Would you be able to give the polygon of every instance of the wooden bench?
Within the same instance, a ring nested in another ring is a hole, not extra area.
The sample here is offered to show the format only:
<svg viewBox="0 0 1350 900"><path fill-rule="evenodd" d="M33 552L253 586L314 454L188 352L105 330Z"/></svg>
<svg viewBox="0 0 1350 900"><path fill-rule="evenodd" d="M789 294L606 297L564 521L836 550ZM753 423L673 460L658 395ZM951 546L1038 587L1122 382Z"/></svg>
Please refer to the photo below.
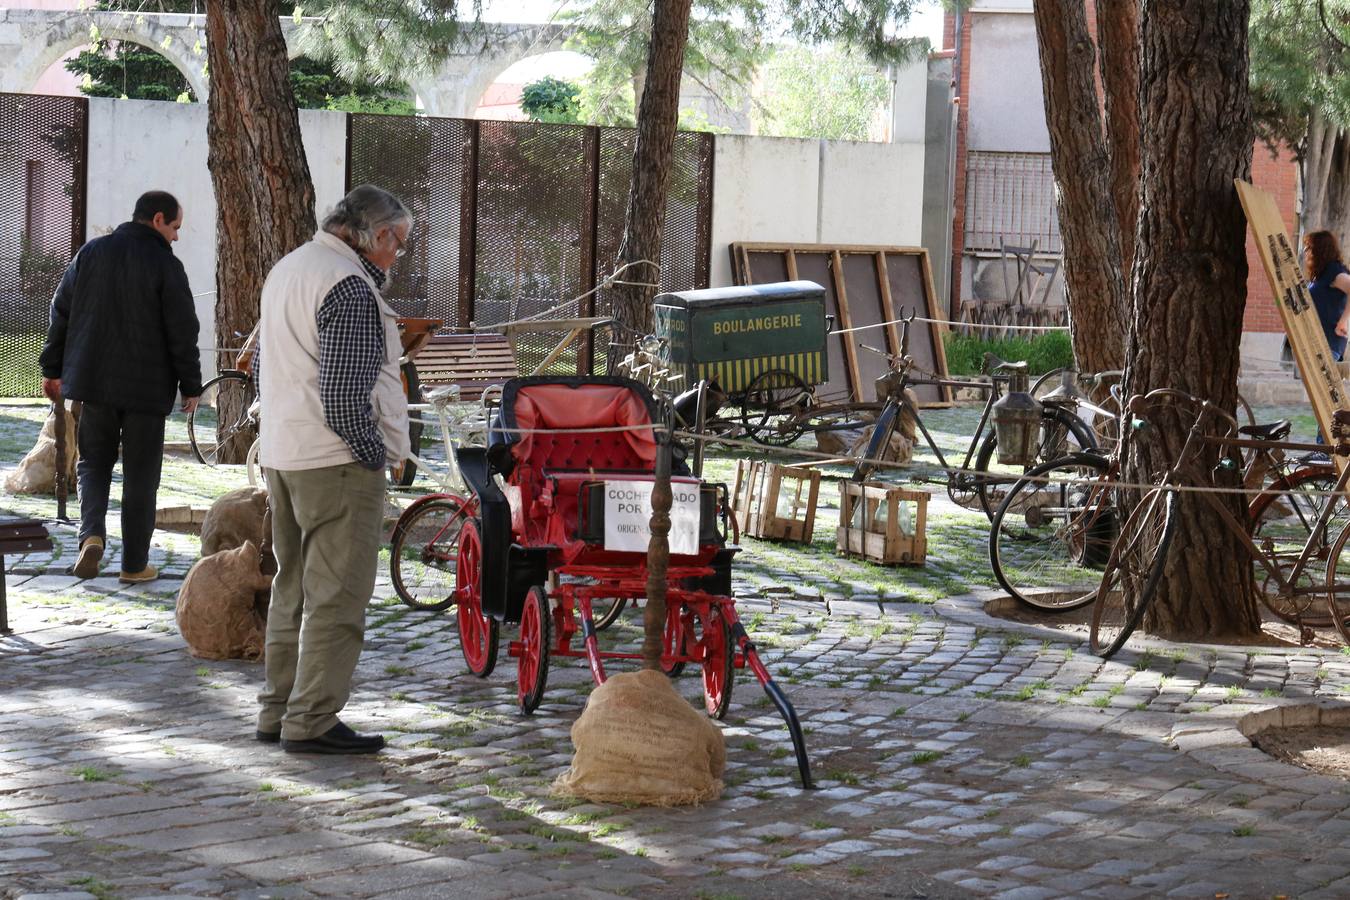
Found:
<svg viewBox="0 0 1350 900"><path fill-rule="evenodd" d="M7 610L6 589L3 577L5 554L51 551L53 545L46 528L37 520L12 517L0 517L0 635L12 633L7 621Z"/></svg>
<svg viewBox="0 0 1350 900"><path fill-rule="evenodd" d="M506 335L493 333L439 335L431 338L421 348L414 361L419 381L424 392L428 387L454 384L459 387L461 400L477 401L488 387L501 384L519 375L512 343Z"/></svg>

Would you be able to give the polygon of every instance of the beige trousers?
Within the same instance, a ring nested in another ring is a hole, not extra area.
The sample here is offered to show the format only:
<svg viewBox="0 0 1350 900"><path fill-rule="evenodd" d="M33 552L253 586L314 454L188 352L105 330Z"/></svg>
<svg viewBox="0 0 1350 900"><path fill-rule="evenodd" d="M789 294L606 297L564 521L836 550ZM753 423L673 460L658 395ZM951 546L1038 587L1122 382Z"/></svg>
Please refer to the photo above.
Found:
<svg viewBox="0 0 1350 900"><path fill-rule="evenodd" d="M285 740L308 740L331 729L350 696L352 676L363 646L366 609L374 587L382 529L386 474L353 463L317 469L292 471L266 470L271 499L273 545L278 565L267 624L265 657L266 683L259 697L258 731L281 732Z"/></svg>

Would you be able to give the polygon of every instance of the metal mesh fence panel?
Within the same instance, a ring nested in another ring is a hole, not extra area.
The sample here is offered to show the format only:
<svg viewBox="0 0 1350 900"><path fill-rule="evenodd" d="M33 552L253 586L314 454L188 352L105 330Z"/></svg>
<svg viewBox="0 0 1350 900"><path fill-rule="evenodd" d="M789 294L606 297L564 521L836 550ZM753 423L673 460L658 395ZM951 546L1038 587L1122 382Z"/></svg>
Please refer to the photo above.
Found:
<svg viewBox="0 0 1350 900"><path fill-rule="evenodd" d="M613 270L624 226L635 136L634 130L517 122L355 115L349 118L347 187L370 182L397 193L418 219L409 240L409 253L397 264L388 296L400 313L444 319L447 329L488 328L508 321L557 319L609 314L612 300L605 291L574 302ZM662 290L706 288L710 272L713 135L681 132L676 141L662 257ZM594 356L588 343L566 350L548 369L553 372L583 372L602 367L609 335L598 333ZM545 331L517 338L517 361L522 372L532 371L563 337L561 333Z"/></svg>
<svg viewBox="0 0 1350 900"><path fill-rule="evenodd" d="M0 396L40 397L41 376L37 361L45 336L51 299L66 266L84 240L88 104L84 98L0 93Z"/></svg>
<svg viewBox="0 0 1350 900"><path fill-rule="evenodd" d="M483 121L479 131L477 209L475 236L475 322L480 327L529 318L565 318L579 315L573 299L590 288L590 239L592 231L592 128L517 122ZM546 332L521 336L516 342L517 362L523 372L532 371L557 342L558 336ZM578 372L576 355L566 352L550 369Z"/></svg>
<svg viewBox="0 0 1350 900"><path fill-rule="evenodd" d="M707 287L710 273L713 135L707 133L677 132L673 156L662 242L660 287L662 291L680 291ZM636 136L633 129L601 128L600 133L600 199L597 218L597 266L600 279L616 269L623 236ZM614 290L598 290L594 306L594 315L608 315L613 311ZM597 333L597 344L629 345L635 336ZM631 281L649 277L645 269L636 268L623 276ZM603 354L597 352L597 367Z"/></svg>
<svg viewBox="0 0 1350 900"><path fill-rule="evenodd" d="M413 213L415 222L407 242L407 254L394 266L392 281L384 293L392 306L403 315L424 316L443 320L446 328L467 329L470 317L461 286L462 215L466 197L466 177L472 165L472 122L456 119L357 114L349 118L347 189L368 182L397 194Z"/></svg>

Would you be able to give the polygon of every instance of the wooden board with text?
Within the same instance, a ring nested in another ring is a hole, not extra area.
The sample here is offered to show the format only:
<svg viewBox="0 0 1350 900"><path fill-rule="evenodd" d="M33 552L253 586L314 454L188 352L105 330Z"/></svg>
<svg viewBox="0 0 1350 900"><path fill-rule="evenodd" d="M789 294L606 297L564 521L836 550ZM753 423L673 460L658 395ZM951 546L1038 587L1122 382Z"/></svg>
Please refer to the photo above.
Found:
<svg viewBox="0 0 1350 900"><path fill-rule="evenodd" d="M1235 181L1246 217L1261 258L1286 331L1293 356L1322 434L1331 436L1333 412L1350 409L1339 367L1331 351L1306 284L1296 248L1290 240L1274 196L1240 179ZM1338 468L1345 465L1344 457L1334 456Z"/></svg>

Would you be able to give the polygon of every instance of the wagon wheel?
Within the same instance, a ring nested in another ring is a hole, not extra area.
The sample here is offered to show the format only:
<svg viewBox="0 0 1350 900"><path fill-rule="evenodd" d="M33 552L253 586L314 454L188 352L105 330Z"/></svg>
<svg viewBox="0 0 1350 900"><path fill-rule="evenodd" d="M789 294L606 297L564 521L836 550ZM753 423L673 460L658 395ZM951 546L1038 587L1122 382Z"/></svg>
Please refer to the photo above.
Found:
<svg viewBox="0 0 1350 900"><path fill-rule="evenodd" d="M457 621L462 654L470 671L480 678L487 677L495 667L498 649L499 623L494 619L483 614L481 589L482 577L482 547L479 521L471 518L462 525L459 537L459 547L456 566L456 601Z"/></svg>
<svg viewBox="0 0 1350 900"><path fill-rule="evenodd" d="M540 704L546 687L552 631L552 621L547 593L542 586L531 586L527 593L521 615L520 630L520 649L518 663L518 698L522 714L532 714Z"/></svg>
<svg viewBox="0 0 1350 900"><path fill-rule="evenodd" d="M687 649L687 632L680 612L683 607L672 611L668 614L664 632L663 649L663 655L661 667L667 676L673 679L679 677L683 672L687 663L683 661L668 661L672 657L684 655Z"/></svg>
<svg viewBox="0 0 1350 900"><path fill-rule="evenodd" d="M749 436L759 443L771 446L788 446L804 434L805 422L801 416L810 406L812 395L810 390L799 376L787 370L775 369L759 373L749 384L742 398L742 422Z"/></svg>
<svg viewBox="0 0 1350 900"><path fill-rule="evenodd" d="M717 607L713 605L704 624L703 639L706 654L703 663L703 681L706 711L709 716L719 720L724 718L729 708L734 679L734 649L725 620Z"/></svg>

